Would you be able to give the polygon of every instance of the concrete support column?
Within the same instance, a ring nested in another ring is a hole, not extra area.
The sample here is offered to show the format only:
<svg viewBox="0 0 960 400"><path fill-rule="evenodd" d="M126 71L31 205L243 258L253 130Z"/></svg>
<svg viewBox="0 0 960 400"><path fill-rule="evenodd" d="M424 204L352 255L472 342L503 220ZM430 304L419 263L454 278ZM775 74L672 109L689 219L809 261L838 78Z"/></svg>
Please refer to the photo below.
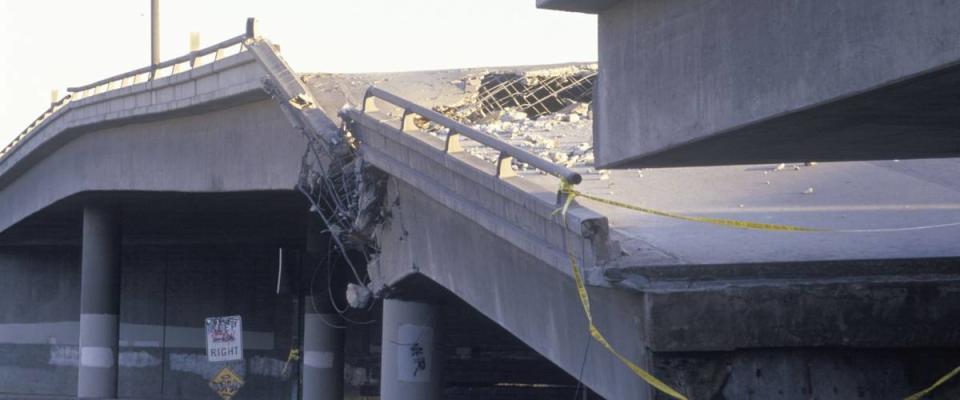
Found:
<svg viewBox="0 0 960 400"><path fill-rule="evenodd" d="M88 206L84 208L82 246L81 275L80 358L78 388L77 393L79 398L90 399L112 399L117 397L117 374L120 290L120 239L119 214L115 208L104 206Z"/></svg>
<svg viewBox="0 0 960 400"><path fill-rule="evenodd" d="M382 400L432 400L441 398L441 389L442 355L439 348L439 336L437 331L438 311L437 307L426 303L387 299L383 302L383 311L381 369L381 385L380 392Z"/></svg>
<svg viewBox="0 0 960 400"><path fill-rule="evenodd" d="M334 327L342 324L338 314L317 312L312 297L306 296L305 303L302 367L302 387L304 400L343 400L344 360L344 330ZM325 297L316 301L326 301Z"/></svg>

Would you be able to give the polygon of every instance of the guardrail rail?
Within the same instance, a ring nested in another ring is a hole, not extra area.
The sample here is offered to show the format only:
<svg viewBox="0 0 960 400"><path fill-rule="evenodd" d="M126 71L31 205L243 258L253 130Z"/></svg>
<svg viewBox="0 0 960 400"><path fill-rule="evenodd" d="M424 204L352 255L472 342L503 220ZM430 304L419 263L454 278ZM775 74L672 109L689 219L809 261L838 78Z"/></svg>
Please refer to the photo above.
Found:
<svg viewBox="0 0 960 400"><path fill-rule="evenodd" d="M415 130L414 119L418 116L449 129L444 150L447 154L461 152L460 137L462 135L500 152L496 166L495 176L502 178L516 176L511 166L514 160L527 164L547 173L562 179L571 184L579 184L582 180L582 175L568 168L553 163L518 147L463 124L433 110L400 97L381 89L372 86L365 92L361 113L366 113L368 109L374 109L373 100L380 99L404 110L401 122L401 132Z"/></svg>
<svg viewBox="0 0 960 400"><path fill-rule="evenodd" d="M35 129L63 109L71 102L134 85L143 83L189 71L198 67L247 50L245 42L258 36L257 25L255 18L249 18L246 23L246 29L245 33L204 48L189 53L185 55L156 64L112 76L86 85L67 88L68 94L55 102L44 112L0 150L0 160L4 157L28 136Z"/></svg>

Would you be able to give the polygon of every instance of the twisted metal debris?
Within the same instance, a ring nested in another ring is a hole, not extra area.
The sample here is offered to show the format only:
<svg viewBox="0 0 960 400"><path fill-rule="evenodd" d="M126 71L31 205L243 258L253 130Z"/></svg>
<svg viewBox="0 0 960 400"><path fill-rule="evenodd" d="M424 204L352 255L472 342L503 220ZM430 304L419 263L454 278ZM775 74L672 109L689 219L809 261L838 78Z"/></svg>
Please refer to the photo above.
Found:
<svg viewBox="0 0 960 400"><path fill-rule="evenodd" d="M313 106L309 100L301 97L285 100L272 82L265 79L264 88L280 104L281 108L296 130L302 134L308 143L302 157L297 189L307 198L311 205L310 211L317 214L323 221L326 229L335 243L343 261L348 265L358 285L365 286L369 283L369 277L355 266L349 253L356 252L362 255L364 260L368 260L380 251L373 236L375 227L383 220L380 204L385 192L386 175L372 167L356 155L356 150L342 124L338 132L327 132L339 140L333 140L318 132L312 132L305 128L298 109Z"/></svg>
<svg viewBox="0 0 960 400"><path fill-rule="evenodd" d="M469 98L459 106L438 107L438 111L462 121L473 122L479 121L492 114L505 109L516 109L525 113L531 118L535 118L558 111L572 104L579 103L589 103L592 99L592 92L597 76L597 69L595 65L586 65L553 69L503 73L488 73L472 81L479 81L479 86L473 98ZM464 85L468 85L468 80L464 80Z"/></svg>

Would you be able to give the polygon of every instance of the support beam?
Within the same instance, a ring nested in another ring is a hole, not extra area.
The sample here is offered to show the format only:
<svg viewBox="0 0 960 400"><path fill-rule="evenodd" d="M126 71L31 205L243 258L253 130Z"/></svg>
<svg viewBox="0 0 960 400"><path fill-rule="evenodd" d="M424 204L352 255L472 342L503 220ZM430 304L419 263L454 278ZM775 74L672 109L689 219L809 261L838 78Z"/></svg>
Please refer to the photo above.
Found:
<svg viewBox="0 0 960 400"><path fill-rule="evenodd" d="M337 313L318 311L314 304L321 302L329 304L327 298L317 298L315 303L313 296L305 296L305 305L303 348L302 387L304 400L339 400L343 398L344 358L344 330L337 327L342 323Z"/></svg>
<svg viewBox="0 0 960 400"><path fill-rule="evenodd" d="M77 393L80 399L112 399L117 397L117 377L120 289L120 236L119 215L115 208L107 206L86 206L83 211L83 219L81 273L80 358L78 386Z"/></svg>
<svg viewBox="0 0 960 400"><path fill-rule="evenodd" d="M442 358L438 347L439 341L437 329L438 308L430 304L392 299L385 299L383 306L381 369L381 387L380 392L382 400L433 400L441 398L442 365L440 365Z"/></svg>

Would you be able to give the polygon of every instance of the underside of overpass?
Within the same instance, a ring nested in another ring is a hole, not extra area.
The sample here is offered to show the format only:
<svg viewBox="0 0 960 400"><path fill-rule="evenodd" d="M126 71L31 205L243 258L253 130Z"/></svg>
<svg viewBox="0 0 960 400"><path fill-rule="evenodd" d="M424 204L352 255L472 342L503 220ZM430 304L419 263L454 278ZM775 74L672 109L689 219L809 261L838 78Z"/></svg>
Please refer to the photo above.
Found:
<svg viewBox="0 0 960 400"><path fill-rule="evenodd" d="M342 260L330 251L329 238L310 226L322 223L309 215L309 204L294 190L208 194L160 192L92 192L68 198L28 218L0 235L4 301L0 308L1 398L71 398L76 394L80 351L77 341L79 327L83 205L108 204L120 210L119 224L122 228L118 398L203 399L217 396L208 383L223 365L206 362L202 321L212 315L243 315L246 361L227 363L246 380L237 398L296 398L301 394L298 363L287 364L288 350L300 348L305 309L318 309L336 316L335 308L349 309L343 291L328 291L351 279ZM439 324L445 328L437 351L450 372L445 378L442 397L453 399L547 399L573 396L577 389L577 381L440 286L421 278L412 278L397 287L394 297L435 303L440 309ZM344 390L349 399L379 394L381 303L362 310L351 309L329 322L344 326Z"/></svg>
<svg viewBox="0 0 960 400"><path fill-rule="evenodd" d="M597 67L571 65L506 72L444 71L376 76L296 75L280 57L276 47L251 32L222 45L240 49L223 58L217 47L162 66L170 73L121 75L75 91L29 128L0 157L0 397L174 399L234 398L391 399L665 398L592 337L571 264L582 266L594 324L618 353L692 399L837 399L901 397L924 387L960 361L960 280L954 223L926 236L845 236L840 232L794 239L678 227L653 221L632 219L604 205L579 198L564 212L558 177L587 190L647 195L639 201L657 201L658 185L615 187L608 172L597 172L575 161L590 145L565 151L561 138L525 136L517 127L561 125L574 130L584 127ZM916 195L883 223L946 218L960 200L950 177L900 167L857 164L821 167L812 173L868 179L889 168L899 174L881 186L911 185ZM761 218L835 223L842 220L877 223L840 193L839 204L801 204L805 197L763 193L741 179L749 170L670 171L690 186L735 185L751 195L781 202L755 211ZM204 324L207 317L242 316L242 360L212 360ZM672 207L730 202L691 187L663 194ZM523 141L553 149L539 156L521 148ZM934 394L949 399L959 389L953 382ZM375 82L414 101L367 86ZM689 190L700 203L684 200ZM784 164L762 172L781 173ZM194 62L209 52L213 60Z"/></svg>

